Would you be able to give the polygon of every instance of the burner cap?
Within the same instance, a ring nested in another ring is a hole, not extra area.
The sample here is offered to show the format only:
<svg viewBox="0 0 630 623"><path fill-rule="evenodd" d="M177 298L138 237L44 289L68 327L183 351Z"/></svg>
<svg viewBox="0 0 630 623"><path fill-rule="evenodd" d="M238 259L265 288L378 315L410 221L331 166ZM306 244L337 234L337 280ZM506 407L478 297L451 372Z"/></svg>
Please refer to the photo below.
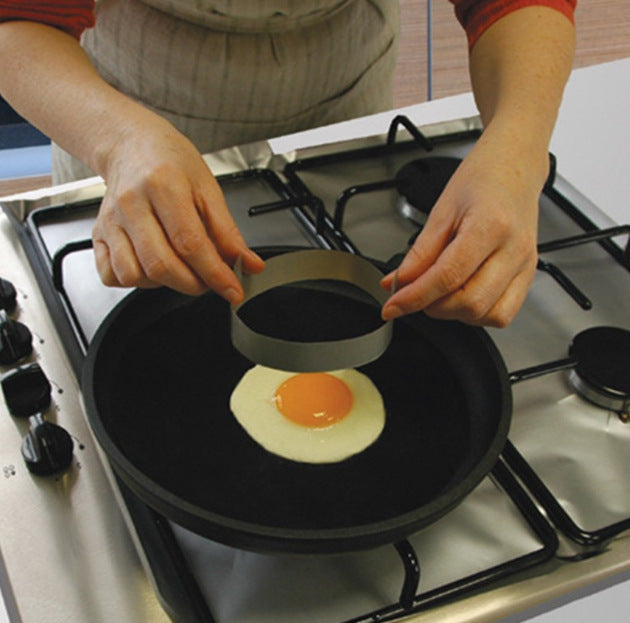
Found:
<svg viewBox="0 0 630 623"><path fill-rule="evenodd" d="M425 214L429 213L444 189L450 178L462 160L452 157L439 157L435 156L417 159L406 164L400 169L396 176L397 186L398 191L413 208Z"/></svg>
<svg viewBox="0 0 630 623"><path fill-rule="evenodd" d="M627 411L630 406L630 331L613 327L594 327L581 332L574 339L568 352L576 361L576 366L571 377L575 390L589 400L603 407L620 411Z"/></svg>

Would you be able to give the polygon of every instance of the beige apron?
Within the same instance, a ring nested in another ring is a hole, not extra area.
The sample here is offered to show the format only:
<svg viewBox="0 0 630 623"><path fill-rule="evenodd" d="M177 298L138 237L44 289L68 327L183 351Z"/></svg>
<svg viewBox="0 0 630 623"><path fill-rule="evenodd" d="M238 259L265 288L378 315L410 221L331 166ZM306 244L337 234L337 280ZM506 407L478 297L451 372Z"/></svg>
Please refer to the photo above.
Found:
<svg viewBox="0 0 630 623"><path fill-rule="evenodd" d="M398 1L390 0L98 0L96 27L86 32L81 42L104 80L169 120L172 124L191 139L202 153L289 133L390 108L398 26ZM53 177L56 184L91 175L92 171L53 145Z"/></svg>

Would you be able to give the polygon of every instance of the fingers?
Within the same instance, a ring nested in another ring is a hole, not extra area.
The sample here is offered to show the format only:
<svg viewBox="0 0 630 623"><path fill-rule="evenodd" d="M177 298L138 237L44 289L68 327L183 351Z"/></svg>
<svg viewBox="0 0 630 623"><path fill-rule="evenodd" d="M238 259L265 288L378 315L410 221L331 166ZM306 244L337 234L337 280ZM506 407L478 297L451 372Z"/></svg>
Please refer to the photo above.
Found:
<svg viewBox="0 0 630 623"><path fill-rule="evenodd" d="M96 266L102 281L108 287L138 287L145 288L158 287L159 284L148 279L136 259L132 246L125 233L121 230L120 235L114 239L110 238L110 244L106 243L95 227L93 234L93 244Z"/></svg>
<svg viewBox="0 0 630 623"><path fill-rule="evenodd" d="M190 193L188 184L181 180L179 182L153 189L150 195L155 216L164 231L165 241L160 245L160 249L172 249L168 267L178 276L184 276L180 270L182 264L198 278L207 287L217 292L231 302L238 302L242 297L242 289L237 279L215 245L220 244L223 237L234 234L234 230L223 230L215 231L215 238L211 239ZM227 210L221 196L217 196L213 205L214 211ZM134 241L141 238L141 232L136 230L129 224L128 229ZM149 250L155 254L156 247Z"/></svg>
<svg viewBox="0 0 630 623"><path fill-rule="evenodd" d="M383 318L388 320L423 309L427 315L438 318L458 320L468 324L503 327L510 323L522 305L535 275L536 257L535 226L528 225L533 219L505 218L510 209L489 209L489 203L482 212L468 206L463 212L451 209L444 201L441 205L443 212L432 223L431 218L396 272L399 286L381 310ZM392 272L382 280L382 286L391 288L393 277ZM451 214L450 221L445 215Z"/></svg>
<svg viewBox="0 0 630 623"><path fill-rule="evenodd" d="M232 267L239 256L243 262L243 269L249 273L258 273L264 269L264 261L253 251L246 244L224 201L222 193L216 181L213 177L204 192L196 193L194 201L207 233L214 242L219 253ZM226 207L222 209L215 209L217 205Z"/></svg>
<svg viewBox="0 0 630 623"><path fill-rule="evenodd" d="M254 272L262 270L264 264L258 256L248 249L229 212L219 185L192 142L160 117L148 113L142 119L142 131L130 132L108 152L101 162L107 189L93 230L96 264L102 279L108 285L150 287L163 285L195 296L211 288L232 303L242 300L243 292L240 284L230 267L240 255L245 271Z"/></svg>
<svg viewBox="0 0 630 623"><path fill-rule="evenodd" d="M128 287L154 287L161 284L195 296L205 291L208 287L181 259L174 251L170 245L164 231L149 209L132 204L129 208L131 214L127 219L120 209L115 216L102 217L97 220L93 233L96 263L102 280L106 285Z"/></svg>
<svg viewBox="0 0 630 623"><path fill-rule="evenodd" d="M240 254L243 258L244 269L252 272L262 270L264 262L248 249L226 207L219 189L208 198L204 195L200 206L196 205L189 183L181 176L171 174L168 184L145 185L144 192L126 192L116 199L106 195L93 232L96 262L101 278L106 285L133 287L152 287L164 285L190 295L198 295L211 288L233 304L241 301L243 294L240 284L229 266Z"/></svg>
<svg viewBox="0 0 630 623"><path fill-rule="evenodd" d="M394 275L398 281L398 288L418 278L430 268L438 259L451 240L454 234L453 225L449 219L444 217L435 209L430 218L398 268L384 277L381 282L381 287L391 291Z"/></svg>
<svg viewBox="0 0 630 623"><path fill-rule="evenodd" d="M459 288L423 308L427 315L435 318L457 320L473 325L482 326L505 327L513 320L523 303L533 280L535 269L535 264L526 263L515 276L507 263L497 253L497 257L491 257Z"/></svg>
<svg viewBox="0 0 630 623"><path fill-rule="evenodd" d="M451 269L442 272L439 264L435 265L424 275L415 281L400 289L387 301L382 312L383 318L388 320L417 311L422 310L429 316L441 319L457 320L471 325L505 327L512 321L523 303L533 280L536 264L528 262L514 277L512 271L498 257L491 257L481 265L479 269L468 277L468 269L460 273Z"/></svg>
<svg viewBox="0 0 630 623"><path fill-rule="evenodd" d="M543 181L536 165L521 157L519 144L501 137L485 133L460 164L431 211L425 226L396 272L398 287L382 308L383 319L390 319L421 310L431 317L458 320L469 324L502 327L511 322L524 302L536 270L537 249L538 205ZM384 288L392 289L393 273L381 280Z"/></svg>

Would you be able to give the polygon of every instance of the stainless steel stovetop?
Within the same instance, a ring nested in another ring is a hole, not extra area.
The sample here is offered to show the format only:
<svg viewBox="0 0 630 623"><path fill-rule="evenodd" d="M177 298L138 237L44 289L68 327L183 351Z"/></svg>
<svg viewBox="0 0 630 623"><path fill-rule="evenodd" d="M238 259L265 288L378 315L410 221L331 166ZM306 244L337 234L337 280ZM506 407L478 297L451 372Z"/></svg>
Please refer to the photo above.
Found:
<svg viewBox="0 0 630 623"><path fill-rule="evenodd" d="M630 428L615 411L596 406L578 396L568 382L569 371L561 370L514 383L514 413L509 445L498 467L456 510L409 540L423 572L417 590L393 546L358 554L328 557L283 557L244 552L205 540L145 509L110 475L134 542L167 610L182 620L251 621L309 620L315 621L382 620L420 610L427 622L447 611L462 620L492 620L620 568L630 568L630 555L598 565L613 538L616 544L630 524L630 503L625 476L630 465ZM385 135L275 157L265 143L208 156L210 167L218 174L229 205L247 241L254 246L277 244L342 248L384 261L404 252L417 229L418 214L410 220L391 181L404 164L422 157L462 158L480 129L476 118L421 128L432 150L400 128L393 143L385 147ZM557 173L541 197L540 220L541 268L522 311L508 329L488 330L512 373L564 359L573 338L586 328L602 325L630 329L630 271L623 265L627 228L604 240L555 249L549 243L615 225ZM28 253L74 373L78 373L86 346L105 315L127 292L101 286L89 250L81 242L88 238L103 185L83 184L80 189L53 189L4 205ZM70 480L81 481L82 453L94 447L82 423ZM247 213L253 205L294 202L293 207L254 216ZM571 297L549 273L558 270L573 283L580 296ZM305 195L320 198L326 210L325 229L317 233L317 202L305 201ZM478 610L458 611L459 598L473 594ZM55 396L57 420L64 419L63 396ZM25 256L15 236L6 228L16 255ZM22 294L19 315L25 316L31 302ZM37 346L35 357L45 364L45 358ZM555 580L542 582L550 573Z"/></svg>

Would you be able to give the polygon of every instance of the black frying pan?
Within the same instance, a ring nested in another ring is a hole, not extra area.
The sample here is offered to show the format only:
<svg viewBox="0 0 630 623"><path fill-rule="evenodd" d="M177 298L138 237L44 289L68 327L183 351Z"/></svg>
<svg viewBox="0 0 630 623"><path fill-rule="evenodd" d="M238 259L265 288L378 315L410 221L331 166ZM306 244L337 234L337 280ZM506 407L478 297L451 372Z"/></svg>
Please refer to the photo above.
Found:
<svg viewBox="0 0 630 623"><path fill-rule="evenodd" d="M421 313L396 321L392 342L382 358L359 369L370 377L383 396L387 414L386 426L378 441L362 453L338 464L314 465L292 462L268 453L244 433L229 410L230 393L251 363L232 347L229 335L229 307L213 292L194 299L167 289L136 291L118 305L100 327L90 347L82 382L89 424L118 476L148 505L175 522L202 535L233 546L270 552L326 553L365 549L401 539L433 522L457 505L491 471L506 440L511 414L511 389L502 359L485 331L458 323L432 320ZM357 297L319 286L313 288L296 286L270 291L247 303L247 321L254 329L294 339L306 339L304 331L316 339L334 339L368 331L378 319L378 310ZM267 257L284 249L262 250Z"/></svg>

